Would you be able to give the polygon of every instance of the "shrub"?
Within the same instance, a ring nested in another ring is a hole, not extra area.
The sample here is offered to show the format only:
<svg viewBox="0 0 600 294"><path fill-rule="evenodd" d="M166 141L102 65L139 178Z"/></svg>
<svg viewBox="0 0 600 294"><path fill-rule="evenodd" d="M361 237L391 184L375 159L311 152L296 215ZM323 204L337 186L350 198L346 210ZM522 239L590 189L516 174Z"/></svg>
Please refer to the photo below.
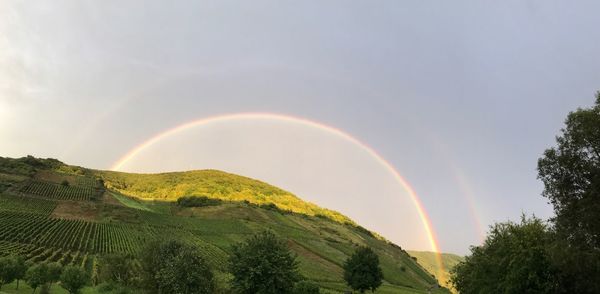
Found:
<svg viewBox="0 0 600 294"><path fill-rule="evenodd" d="M256 293L271 294L280 294L291 293L295 283L299 278L297 267L296 255L292 255L285 242L279 239L270 230L262 233L255 235L245 242L234 245L232 251L229 262L229 267L230 271L233 276L232 285L237 292L245 294Z"/></svg>
<svg viewBox="0 0 600 294"><path fill-rule="evenodd" d="M309 281L301 281L297 283L296 283L293 290L293 294L319 294L320 290L319 286Z"/></svg>
<svg viewBox="0 0 600 294"><path fill-rule="evenodd" d="M183 207L199 207L214 206L219 205L223 202L221 200L212 198L209 198L205 196L188 196L186 197L182 197L177 200L177 205Z"/></svg>

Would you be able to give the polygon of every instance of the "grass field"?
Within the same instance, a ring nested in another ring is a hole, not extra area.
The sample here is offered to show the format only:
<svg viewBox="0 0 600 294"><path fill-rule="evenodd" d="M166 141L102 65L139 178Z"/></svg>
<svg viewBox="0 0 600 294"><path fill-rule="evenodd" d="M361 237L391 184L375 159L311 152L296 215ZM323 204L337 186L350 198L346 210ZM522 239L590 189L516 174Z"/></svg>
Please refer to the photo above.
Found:
<svg viewBox="0 0 600 294"><path fill-rule="evenodd" d="M458 255L446 253L441 253L442 265L441 270L437 260L436 253L427 251L408 251L409 254L414 257L417 258L417 262L422 266L428 271L434 273L438 273L441 271L443 272L443 276L447 278L440 283L446 287L450 287L447 277L450 277L449 271L460 262L464 261L464 257Z"/></svg>
<svg viewBox="0 0 600 294"><path fill-rule="evenodd" d="M150 240L174 238L197 246L207 259L219 277L227 277L227 260L233 244L264 230L270 230L283 239L298 256L302 275L318 283L330 293L339 293L348 290L343 281L343 263L358 245L369 245L380 257L385 283L376 293L425 293L438 282L400 248L347 221L346 217L304 202L295 209L291 206L303 201L289 193L261 182L246 178L214 171L170 174L166 177L94 171L84 169L55 166L33 172L22 164L12 164L20 170L31 173L26 179L15 173L15 177L10 177L10 167L0 168L10 181L0 196L0 255L19 254L32 262L56 261L66 265L82 266L93 275L93 265L102 254L114 252L139 253ZM210 191L221 191L209 196L224 199L221 204L213 206L184 208L171 201L186 193L169 191L168 185L173 185L173 190L181 189L194 194ZM73 188L73 197L58 197L54 186ZM37 190L23 189L33 183L43 188ZM95 186L102 177L107 188ZM434 288L432 293L448 293L445 289ZM262 205L272 200L277 203L277 207ZM9 284L2 291L13 293ZM51 293L62 293L56 285ZM244 196L242 200L235 191L243 191ZM89 188L99 196L90 197ZM69 186L56 184L68 180ZM91 287L86 293L95 293ZM76 174L64 173L73 170Z"/></svg>

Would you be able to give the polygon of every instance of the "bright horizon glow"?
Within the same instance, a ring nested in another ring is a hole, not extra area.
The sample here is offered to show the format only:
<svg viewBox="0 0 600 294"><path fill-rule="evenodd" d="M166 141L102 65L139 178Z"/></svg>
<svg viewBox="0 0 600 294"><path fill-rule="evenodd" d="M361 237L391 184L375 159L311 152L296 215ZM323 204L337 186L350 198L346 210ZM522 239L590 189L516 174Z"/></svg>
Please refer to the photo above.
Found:
<svg viewBox="0 0 600 294"><path fill-rule="evenodd" d="M443 268L438 242L432 227L430 219L425 210L416 192L410 185L393 166L371 147L352 136L334 127L306 119L287 115L268 113L240 113L236 114L231 114L221 115L200 119L185 123L162 132L154 136L133 148L111 166L111 170L118 171L129 161L136 157L140 152L158 142L170 136L191 128L208 125L213 123L236 120L276 120L294 123L312 127L327 132L352 143L368 154L388 171L408 194L417 212L425 230L431 251L436 252L436 260L440 268ZM437 275L442 280L445 278L440 271Z"/></svg>

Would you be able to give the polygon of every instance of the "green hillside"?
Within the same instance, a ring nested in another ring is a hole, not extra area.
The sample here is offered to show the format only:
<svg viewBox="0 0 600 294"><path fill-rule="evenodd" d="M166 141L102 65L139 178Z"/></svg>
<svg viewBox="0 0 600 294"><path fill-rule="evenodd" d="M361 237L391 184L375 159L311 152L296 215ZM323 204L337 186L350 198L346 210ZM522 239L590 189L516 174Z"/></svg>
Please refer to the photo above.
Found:
<svg viewBox="0 0 600 294"><path fill-rule="evenodd" d="M25 256L29 262L56 261L85 268L94 277L97 259L104 254L115 252L138 254L145 244L154 239L175 238L199 247L215 271L220 282L225 285L230 277L226 269L227 260L232 244L239 242L258 232L269 229L286 241L289 247L298 255L301 273L308 279L315 281L330 293L340 293L347 290L342 277L342 264L357 245L369 245L379 255L385 278L384 284L376 293L427 293L430 288L435 293L447 293L445 289L437 288L435 279L398 246L388 242L352 222L343 215L303 201L290 193L259 181L214 170L156 174L132 174L93 170L65 165L56 160L32 158L10 159L0 157L0 256L13 253ZM221 199L207 206L187 208L176 204L179 197L193 195ZM94 293L94 288L88 288L86 293ZM8 286L4 290L11 293Z"/></svg>
<svg viewBox="0 0 600 294"><path fill-rule="evenodd" d="M434 273L438 273L441 271L445 281L441 281L443 285L449 287L447 279L449 276L449 271L460 262L464 261L464 257L458 255L446 253L442 253L441 256L442 264L443 268L440 269L439 263L437 261L437 253L432 252L428 251L410 251L409 249L408 253L412 256L416 258L418 263L422 266L428 271Z"/></svg>

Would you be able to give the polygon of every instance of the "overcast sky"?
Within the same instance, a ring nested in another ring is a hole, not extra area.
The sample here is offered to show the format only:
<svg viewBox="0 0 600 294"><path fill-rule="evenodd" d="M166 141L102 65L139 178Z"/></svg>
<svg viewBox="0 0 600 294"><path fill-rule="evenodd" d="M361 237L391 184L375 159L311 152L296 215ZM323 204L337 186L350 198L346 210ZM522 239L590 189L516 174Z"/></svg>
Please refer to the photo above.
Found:
<svg viewBox="0 0 600 294"><path fill-rule="evenodd" d="M371 146L397 168L419 194L437 232L442 250L464 254L479 241L477 222L486 227L495 221L516 220L523 211L547 218L553 212L540 195L543 186L536 178L536 161L545 149L552 146L568 111L593 104L595 92L600 89L600 1L168 1L5 1L0 1L0 156L18 157L31 154L42 157L56 157L68 163L107 169L131 148L158 133L188 121L221 114L244 112L272 112L306 118L338 128ZM346 213L398 243L416 249L428 249L426 245L410 241L406 235L394 235L389 222L360 212L371 207L342 199L335 185L348 185L341 170L370 165L369 158L361 158L351 146L329 141L315 130L301 130L302 137L318 133L319 141L304 140L296 152L338 146L339 153L358 160L346 163L339 157L327 172L339 171L330 183L317 183L309 189L292 180L311 171L322 177L315 165L306 162L300 169L293 153L262 164L262 171L277 163L277 170L289 168L271 180L306 199ZM208 150L198 138L211 135L211 143L224 135L254 132L246 126L223 125L231 132L194 130L170 143L173 160L184 155L190 168L210 168L194 157L194 143L202 150ZM149 170L177 168L165 154ZM364 173L365 183L378 184L376 165ZM251 161L231 169L254 173ZM261 126L257 133L274 136L274 126ZM229 154L216 152L202 157L222 158L237 151L228 149ZM376 202L379 187L372 194L361 196ZM178 153L173 142L187 146ZM249 138L245 144L258 143Z"/></svg>

